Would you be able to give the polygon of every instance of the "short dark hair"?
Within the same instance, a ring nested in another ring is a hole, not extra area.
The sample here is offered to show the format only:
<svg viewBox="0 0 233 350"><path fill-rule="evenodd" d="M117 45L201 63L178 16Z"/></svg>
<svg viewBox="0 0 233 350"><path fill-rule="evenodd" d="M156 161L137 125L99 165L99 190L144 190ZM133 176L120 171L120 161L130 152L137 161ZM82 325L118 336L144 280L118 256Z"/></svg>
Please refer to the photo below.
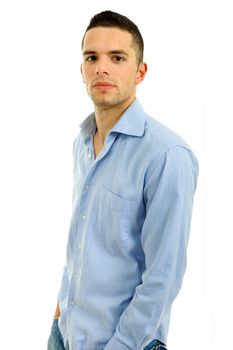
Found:
<svg viewBox="0 0 233 350"><path fill-rule="evenodd" d="M139 63L143 62L144 43L143 40L142 36L136 24L129 19L125 16L115 12L109 11L104 11L97 14L92 17L89 24L86 29L85 33L82 40L82 46L83 48L84 39L87 32L88 31L93 28L100 27L118 28L125 31L129 32L132 35L133 45L135 45L137 52L137 58Z"/></svg>

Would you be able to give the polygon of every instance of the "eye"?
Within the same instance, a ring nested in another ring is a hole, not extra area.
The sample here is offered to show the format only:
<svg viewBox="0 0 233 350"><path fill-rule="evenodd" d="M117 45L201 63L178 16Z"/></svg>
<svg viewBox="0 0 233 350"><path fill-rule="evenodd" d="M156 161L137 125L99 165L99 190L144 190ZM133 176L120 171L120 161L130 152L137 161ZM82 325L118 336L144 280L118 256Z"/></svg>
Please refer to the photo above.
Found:
<svg viewBox="0 0 233 350"><path fill-rule="evenodd" d="M92 56L87 56L85 60L88 62L92 62L96 61L97 57L94 55L90 55Z"/></svg>
<svg viewBox="0 0 233 350"><path fill-rule="evenodd" d="M113 61L114 61L118 63L125 61L126 61L126 59L124 56L116 55L115 55L112 57Z"/></svg>

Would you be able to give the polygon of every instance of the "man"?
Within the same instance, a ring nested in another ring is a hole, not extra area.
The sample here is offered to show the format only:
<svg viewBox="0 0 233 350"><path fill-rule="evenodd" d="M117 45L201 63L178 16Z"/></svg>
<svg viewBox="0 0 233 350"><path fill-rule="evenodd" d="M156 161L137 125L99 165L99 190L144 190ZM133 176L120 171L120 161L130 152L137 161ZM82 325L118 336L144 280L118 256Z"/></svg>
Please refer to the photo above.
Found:
<svg viewBox="0 0 233 350"><path fill-rule="evenodd" d="M165 349L172 303L180 290L186 264L186 253L190 227L193 198L195 192L198 169L196 158L185 142L172 131L145 113L136 97L136 88L146 75L147 67L143 60L143 40L137 26L126 17L110 11L105 11L93 17L85 33L82 44L83 58L81 71L87 91L94 104L94 112L82 122L80 135L74 141L74 173L73 210L67 249L67 259L60 290L55 318L49 340L48 349L91 350L134 350Z"/></svg>

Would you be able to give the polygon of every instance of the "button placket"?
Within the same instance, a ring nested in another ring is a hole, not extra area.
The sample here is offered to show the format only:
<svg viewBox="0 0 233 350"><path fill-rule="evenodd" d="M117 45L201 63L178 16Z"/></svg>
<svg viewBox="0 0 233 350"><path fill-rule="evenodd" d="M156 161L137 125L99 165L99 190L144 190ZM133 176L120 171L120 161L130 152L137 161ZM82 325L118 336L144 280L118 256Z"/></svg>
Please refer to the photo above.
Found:
<svg viewBox="0 0 233 350"><path fill-rule="evenodd" d="M87 155L88 159L91 159L92 157L92 153L89 149Z"/></svg>
<svg viewBox="0 0 233 350"><path fill-rule="evenodd" d="M76 281L78 277L78 273L76 271L73 275L73 276Z"/></svg>
<svg viewBox="0 0 233 350"><path fill-rule="evenodd" d="M86 218L86 213L82 213L82 216L81 216L84 221Z"/></svg>

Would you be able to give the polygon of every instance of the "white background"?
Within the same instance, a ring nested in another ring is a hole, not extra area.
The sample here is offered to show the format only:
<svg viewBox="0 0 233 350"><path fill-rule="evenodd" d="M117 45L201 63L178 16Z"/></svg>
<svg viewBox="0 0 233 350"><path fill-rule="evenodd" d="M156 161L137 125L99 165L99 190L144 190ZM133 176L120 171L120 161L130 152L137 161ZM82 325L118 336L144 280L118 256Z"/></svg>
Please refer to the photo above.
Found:
<svg viewBox="0 0 233 350"><path fill-rule="evenodd" d="M182 289L174 304L168 339L169 350L217 349L232 346L232 254L232 171L230 167L232 160L232 129L230 125L232 117L232 85L233 71L232 36L233 28L230 1L180 0L131 2L127 1L62 1L58 0L20 1L3 0L0 4L0 225L0 329L1 333L0 347L6 349L45 350L55 307L65 256L65 251L71 211L72 179L72 145L81 121L92 111L92 104L86 95L79 70L81 59L80 41L90 18L96 13L106 9L114 10L126 15L138 24L145 41L145 60L149 65L148 75L138 90L138 96L146 111L181 134L196 154L200 165L200 173L194 208L189 248L188 266Z"/></svg>

